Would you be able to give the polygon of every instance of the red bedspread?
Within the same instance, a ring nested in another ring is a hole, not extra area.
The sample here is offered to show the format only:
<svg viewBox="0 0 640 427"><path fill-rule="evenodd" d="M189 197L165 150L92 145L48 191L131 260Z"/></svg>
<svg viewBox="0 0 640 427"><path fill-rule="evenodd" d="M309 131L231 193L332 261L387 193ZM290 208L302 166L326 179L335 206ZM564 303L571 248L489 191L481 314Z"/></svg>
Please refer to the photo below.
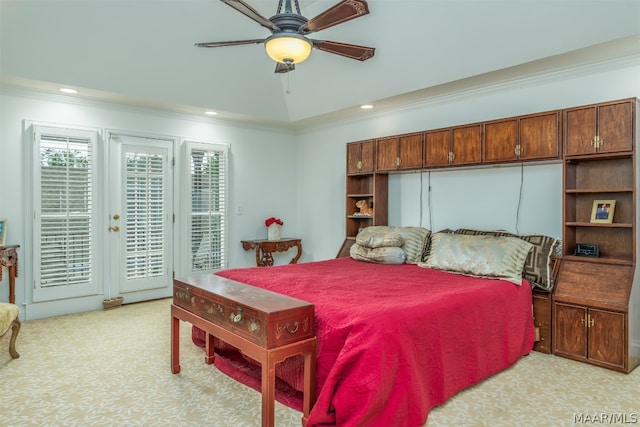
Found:
<svg viewBox="0 0 640 427"><path fill-rule="evenodd" d="M455 393L508 367L532 350L534 336L531 289L525 282L521 287L505 281L474 278L419 267L415 265L381 265L341 258L326 261L262 268L246 268L221 271L218 275L288 295L314 303L318 344L317 377L318 399L310 414L309 425L368 426L421 426L425 424L430 409L444 402ZM301 376L301 359L291 358L282 366ZM233 374L227 365L224 371L242 381L252 383L242 368ZM301 380L283 375L282 369L278 374L300 391Z"/></svg>

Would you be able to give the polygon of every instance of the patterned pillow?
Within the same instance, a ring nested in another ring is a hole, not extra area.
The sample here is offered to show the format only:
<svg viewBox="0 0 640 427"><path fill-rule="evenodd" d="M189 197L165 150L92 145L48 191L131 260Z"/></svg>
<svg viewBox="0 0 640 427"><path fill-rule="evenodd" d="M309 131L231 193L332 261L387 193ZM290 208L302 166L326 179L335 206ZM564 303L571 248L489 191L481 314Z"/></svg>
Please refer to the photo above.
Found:
<svg viewBox="0 0 640 427"><path fill-rule="evenodd" d="M405 241L403 236L390 230L389 227L384 227L370 226L361 231L356 237L356 244L369 248L390 247L399 247L403 245Z"/></svg>
<svg viewBox="0 0 640 427"><path fill-rule="evenodd" d="M435 233L431 233L429 237L426 239L424 247L422 254L421 262L425 262L428 258L430 251L431 243L431 239ZM437 232L438 233L454 233L454 231L449 229L444 229Z"/></svg>
<svg viewBox="0 0 640 427"><path fill-rule="evenodd" d="M399 247L388 247L368 248L355 243L350 247L350 254L353 259L361 261L384 264L403 264L405 261L405 252Z"/></svg>
<svg viewBox="0 0 640 427"><path fill-rule="evenodd" d="M398 235L402 237L404 241L400 246L403 250L405 254L407 263L416 264L422 261L422 255L428 242L428 238L431 232L423 227L407 226L370 226L361 231L356 237L356 243L361 245L370 247L370 236L375 235L391 236Z"/></svg>
<svg viewBox="0 0 640 427"><path fill-rule="evenodd" d="M454 233L468 235L479 235L502 236L517 237L534 245L526 260L523 272L523 276L534 286L548 291L552 290L554 286L551 261L552 256L560 242L556 239L552 237L543 235L515 235L505 231L488 231L468 229L458 229Z"/></svg>
<svg viewBox="0 0 640 427"><path fill-rule="evenodd" d="M524 240L513 237L496 237L485 235L466 235L442 233L437 233L432 236L430 255L426 262L418 265L425 267L478 277L507 280L517 285L522 285L522 272L525 261L532 245Z"/></svg>

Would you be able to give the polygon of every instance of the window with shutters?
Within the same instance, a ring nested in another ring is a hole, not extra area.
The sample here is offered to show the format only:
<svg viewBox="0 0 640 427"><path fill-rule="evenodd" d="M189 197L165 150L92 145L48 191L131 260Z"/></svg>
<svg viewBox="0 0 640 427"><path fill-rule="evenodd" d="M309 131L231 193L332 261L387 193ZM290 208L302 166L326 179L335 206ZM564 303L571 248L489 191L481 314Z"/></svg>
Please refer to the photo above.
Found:
<svg viewBox="0 0 640 427"><path fill-rule="evenodd" d="M225 236L226 209L227 163L227 145L195 143L191 142L187 144L189 167L190 211L188 215L188 231L190 246L190 271L217 270L226 267Z"/></svg>
<svg viewBox="0 0 640 427"><path fill-rule="evenodd" d="M48 300L95 294L97 289L95 262L96 246L94 217L96 210L95 156L98 133L91 131L40 126L34 126L34 144L32 154L33 180L33 200L34 214L33 239L35 274L34 300Z"/></svg>

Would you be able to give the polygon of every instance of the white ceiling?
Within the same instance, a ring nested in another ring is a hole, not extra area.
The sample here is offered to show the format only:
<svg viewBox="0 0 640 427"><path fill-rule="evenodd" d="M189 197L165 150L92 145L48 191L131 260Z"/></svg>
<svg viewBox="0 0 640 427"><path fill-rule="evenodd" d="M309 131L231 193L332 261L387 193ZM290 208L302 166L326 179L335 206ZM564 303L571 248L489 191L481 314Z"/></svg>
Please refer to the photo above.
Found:
<svg viewBox="0 0 640 427"><path fill-rule="evenodd" d="M220 41L268 37L270 31L218 0L0 0L0 77L4 85L29 87L45 91L57 91L61 85L77 88L83 96L202 115L205 110L219 111L218 117L291 127L300 127L332 119L363 114L357 106L371 102L378 108L387 108L467 87L627 55L640 53L640 0L412 0L369 0L370 14L310 35L314 38L376 47L375 56L364 63L317 50L291 74L274 74L275 63L268 58L262 44L204 49L193 47L194 42ZM339 0L300 0L303 15L310 19ZM277 0L245 0L267 18L276 13Z"/></svg>

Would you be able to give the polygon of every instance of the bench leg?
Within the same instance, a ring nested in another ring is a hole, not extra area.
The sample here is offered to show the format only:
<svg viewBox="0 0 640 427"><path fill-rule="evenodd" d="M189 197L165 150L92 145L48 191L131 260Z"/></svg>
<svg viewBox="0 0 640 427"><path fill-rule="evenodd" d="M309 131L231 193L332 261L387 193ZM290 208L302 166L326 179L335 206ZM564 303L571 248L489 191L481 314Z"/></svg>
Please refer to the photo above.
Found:
<svg viewBox="0 0 640 427"><path fill-rule="evenodd" d="M275 406L274 402L275 398L275 364L271 355L272 354L267 353L266 362L262 364L261 381L262 379L262 427L274 427L274 418Z"/></svg>
<svg viewBox="0 0 640 427"><path fill-rule="evenodd" d="M209 365L213 364L215 359L214 336L208 333L206 333L205 342L206 342L205 349L205 363Z"/></svg>
<svg viewBox="0 0 640 427"><path fill-rule="evenodd" d="M179 336L180 320L176 317L172 315L171 326L171 370L174 375L180 372L179 353Z"/></svg>

